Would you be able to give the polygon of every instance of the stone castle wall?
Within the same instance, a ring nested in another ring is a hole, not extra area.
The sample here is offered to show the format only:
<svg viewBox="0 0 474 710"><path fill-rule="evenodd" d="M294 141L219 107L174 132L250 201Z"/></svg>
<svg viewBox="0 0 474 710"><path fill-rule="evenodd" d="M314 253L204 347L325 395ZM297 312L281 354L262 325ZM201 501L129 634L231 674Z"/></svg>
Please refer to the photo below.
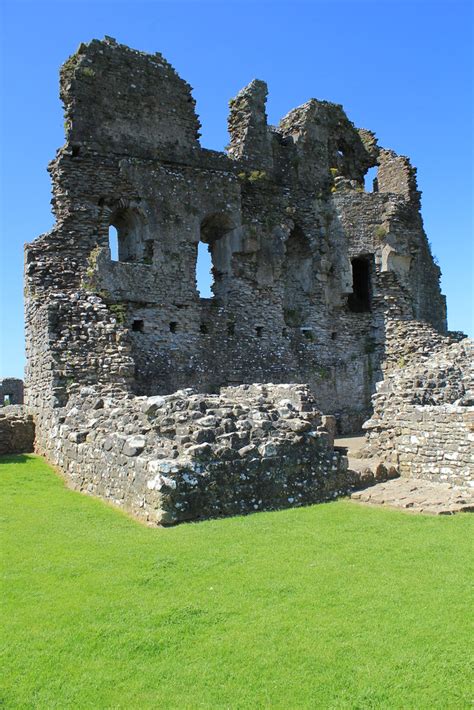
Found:
<svg viewBox="0 0 474 710"><path fill-rule="evenodd" d="M217 392L220 387L260 381L309 383L320 410L337 416L341 431L356 431L371 412L370 397L382 375L386 324L389 317L420 318L445 331L445 304L439 290L439 270L432 259L420 217L415 172L408 160L378 147L372 132L355 128L339 105L313 99L285 116L277 127L268 126L265 112L266 84L254 80L231 101L229 121L230 142L227 155L199 147L199 125L189 87L160 55L146 55L107 39L82 45L61 70L61 94L66 113L67 140L50 166L56 223L52 231L38 238L26 249L27 399L31 407L62 406L81 386L98 386L111 393L166 394L190 385L206 392ZM196 285L197 246L205 243L213 259L214 293L211 299L200 298ZM379 192L364 192L364 174L374 165L379 165ZM119 260L112 259L109 242L110 225L118 231ZM357 266L367 283L355 284Z"/></svg>
<svg viewBox="0 0 474 710"><path fill-rule="evenodd" d="M0 408L6 404L9 405L19 405L23 404L24 398L24 385L22 380L17 378L2 378L0 381Z"/></svg>
<svg viewBox="0 0 474 710"><path fill-rule="evenodd" d="M66 116L66 142L50 165L56 222L52 230L27 246L25 256L25 300L27 348L26 403L36 422L36 449L56 464L74 487L102 497L152 524L163 524L327 500L354 487L360 481L333 447L333 431L356 432L372 412L371 397L380 379L396 383L400 363L423 360L430 352L460 338L446 333L446 305L439 287L440 271L432 257L422 223L416 173L408 159L378 146L373 132L355 127L339 105L313 99L287 114L276 127L268 125L265 109L267 86L254 79L230 102L228 147L226 154L201 148L192 90L161 56L138 52L108 39L86 43L62 66L60 88ZM382 389L376 395L369 441L397 452L400 469L409 472L407 438L415 445L408 422L419 403L388 396L380 413ZM212 298L202 298L197 288L196 268L199 243L210 251L213 279ZM454 438L454 429L437 403L441 437ZM373 192L364 190L364 176L374 165L379 169ZM461 439L451 451L464 466L464 446ZM112 249L112 228L117 232L118 255Z"/></svg>
<svg viewBox="0 0 474 710"><path fill-rule="evenodd" d="M364 424L367 434L366 452L394 463L402 476L448 482L462 486L474 484L474 342L468 338L457 342L432 334L430 346L426 338L421 338L412 323L398 323L392 330L392 366L386 372L384 381L377 386L377 393L373 396L374 412L370 420ZM428 329L419 329L426 337Z"/></svg>
<svg viewBox="0 0 474 710"><path fill-rule="evenodd" d="M101 497L150 524L171 524L183 521L301 505L331 499L352 489L359 481L347 468L347 459L334 451L331 439L307 385L245 385L226 388L218 395L197 394L189 389L165 396L112 398L99 395L93 388L84 388L63 408L44 410L37 420L39 448L65 475L72 487Z"/></svg>
<svg viewBox="0 0 474 710"><path fill-rule="evenodd" d="M35 427L32 414L28 412L24 406L18 405L11 405L0 408L0 455L8 455L34 452Z"/></svg>

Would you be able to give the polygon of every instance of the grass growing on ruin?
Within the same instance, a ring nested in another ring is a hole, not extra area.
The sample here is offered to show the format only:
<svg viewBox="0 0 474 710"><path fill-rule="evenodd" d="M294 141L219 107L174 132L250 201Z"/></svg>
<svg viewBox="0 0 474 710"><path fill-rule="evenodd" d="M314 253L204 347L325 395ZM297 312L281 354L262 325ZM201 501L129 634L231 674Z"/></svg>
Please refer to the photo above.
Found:
<svg viewBox="0 0 474 710"><path fill-rule="evenodd" d="M469 613L470 515L434 518L365 507L347 501L164 529L148 529L95 499L71 492L39 457L19 456L0 459L3 597L2 640L3 707L12 708L457 708L470 707L467 666L470 643Z"/></svg>

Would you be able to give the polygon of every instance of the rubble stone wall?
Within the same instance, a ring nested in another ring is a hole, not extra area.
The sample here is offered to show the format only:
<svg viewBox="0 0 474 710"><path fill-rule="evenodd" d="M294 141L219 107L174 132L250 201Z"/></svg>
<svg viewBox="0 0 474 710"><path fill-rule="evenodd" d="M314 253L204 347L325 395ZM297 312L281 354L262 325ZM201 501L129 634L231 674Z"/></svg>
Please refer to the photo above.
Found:
<svg viewBox="0 0 474 710"><path fill-rule="evenodd" d="M227 154L203 149L199 143L199 125L190 87L159 54L149 56L108 39L82 44L61 70L61 93L66 115L66 142L50 165L56 225L26 248L27 402L35 408L62 406L83 386L98 386L109 393L166 394L190 385L204 392L218 392L220 387L256 382L308 382L321 410L337 417L341 432L358 431L371 410L371 396L382 373L387 318L419 318L445 331L445 303L439 289L439 269L433 262L419 212L420 196L409 160L379 147L373 132L355 127L339 105L313 99L285 115L277 127L268 126L265 110L267 88L263 81L253 81L230 102L229 128L230 140ZM196 261L199 242L211 251L214 281L212 298L201 298L196 285ZM367 303L361 303L354 280L353 259L367 263ZM379 165L379 192L365 192L363 178L369 167ZM114 259L108 238L112 226L118 231L119 255Z"/></svg>
<svg viewBox="0 0 474 710"><path fill-rule="evenodd" d="M446 304L439 287L440 270L433 260L422 222L416 172L407 158L380 147L373 132L354 126L340 105L313 99L287 113L276 127L266 123L266 83L255 79L230 102L229 145L225 153L204 149L199 142L199 124L190 87L161 55L135 51L108 38L81 45L61 68L60 93L65 109L66 142L49 166L53 185L54 228L27 245L25 254L26 402L36 421L36 448L58 466L74 487L103 497L155 525L326 500L348 490L355 484L345 458L333 451L335 421L341 433L357 432L372 411L371 396L380 380L400 367L404 325L412 331L414 345L403 344L408 358L446 342ZM396 399L375 400L380 442L394 445L399 441L384 416L399 416L420 404L402 395L403 408ZM212 297L203 299L196 285L198 246L208 249L212 262ZM368 169L378 166L379 175L372 192L363 187Z"/></svg>
<svg viewBox="0 0 474 710"><path fill-rule="evenodd" d="M334 451L331 435L324 426L309 389L303 385L245 385L223 389L220 395L206 395L187 390L164 396L108 398L98 395L93 388L85 388L63 408L44 410L36 424L41 430L39 452L44 453L63 473L74 488L103 498L151 524L171 524L186 520L192 520L307 504L331 499L352 489L357 483L353 473L347 470L347 459Z"/></svg>
<svg viewBox="0 0 474 710"><path fill-rule="evenodd" d="M393 329L393 334L403 341L398 367L394 362L391 370L387 370L384 381L377 386L377 393L373 396L374 412L370 420L364 424L367 434L366 452L396 463L402 476L449 482L458 485L474 485L474 342L468 338L452 343L449 338L433 338L431 347L434 352L430 353L422 339L418 340L412 324L398 323ZM408 352L412 357L407 363L404 359ZM395 343L392 343L392 352L396 352Z"/></svg>
<svg viewBox="0 0 474 710"><path fill-rule="evenodd" d="M0 408L0 455L27 453L33 452L34 448L35 431L35 427L32 415L27 412L25 407L18 405L12 405Z"/></svg>

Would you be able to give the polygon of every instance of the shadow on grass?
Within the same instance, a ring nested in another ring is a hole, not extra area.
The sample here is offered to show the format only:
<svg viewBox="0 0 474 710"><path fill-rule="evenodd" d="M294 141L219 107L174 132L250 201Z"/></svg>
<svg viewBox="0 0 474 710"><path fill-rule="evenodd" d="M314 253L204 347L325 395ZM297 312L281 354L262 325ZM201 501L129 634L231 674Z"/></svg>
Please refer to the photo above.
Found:
<svg viewBox="0 0 474 710"><path fill-rule="evenodd" d="M20 464L25 463L31 460L34 456L32 453L30 454L16 454L4 455L0 456L0 464Z"/></svg>

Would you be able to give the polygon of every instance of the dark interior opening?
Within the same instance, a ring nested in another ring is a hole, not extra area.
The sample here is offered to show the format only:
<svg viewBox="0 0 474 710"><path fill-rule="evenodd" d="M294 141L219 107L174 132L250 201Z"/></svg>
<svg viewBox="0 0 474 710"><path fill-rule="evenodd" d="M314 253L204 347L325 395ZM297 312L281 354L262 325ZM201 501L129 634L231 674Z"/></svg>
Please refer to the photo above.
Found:
<svg viewBox="0 0 474 710"><path fill-rule="evenodd" d="M235 333L235 325L233 322L229 322L227 325L227 333L229 336L233 336Z"/></svg>
<svg viewBox="0 0 474 710"><path fill-rule="evenodd" d="M170 322L169 325L169 329L171 333L176 333L178 328L178 323L176 322Z"/></svg>
<svg viewBox="0 0 474 710"><path fill-rule="evenodd" d="M256 329L256 333L257 337L262 337L263 333L263 326L257 326Z"/></svg>
<svg viewBox="0 0 474 710"><path fill-rule="evenodd" d="M295 225L289 235L286 245L286 256L282 273L282 280L284 287L283 313L285 325L292 328L302 327L309 315L308 310L309 295L313 286L313 256L309 241L300 227Z"/></svg>
<svg viewBox="0 0 474 710"><path fill-rule="evenodd" d="M132 331L137 332L144 332L144 322L145 321L137 319L139 320L133 320L132 325Z"/></svg>
<svg viewBox="0 0 474 710"><path fill-rule="evenodd" d="M200 328L200 333L203 334L207 334L208 332L208 327L206 323L202 322L201 321Z"/></svg>
<svg viewBox="0 0 474 710"><path fill-rule="evenodd" d="M370 262L368 258L361 257L352 259L352 267L353 293L348 296L348 306L350 311L356 313L367 312L371 312L371 294L370 271Z"/></svg>

